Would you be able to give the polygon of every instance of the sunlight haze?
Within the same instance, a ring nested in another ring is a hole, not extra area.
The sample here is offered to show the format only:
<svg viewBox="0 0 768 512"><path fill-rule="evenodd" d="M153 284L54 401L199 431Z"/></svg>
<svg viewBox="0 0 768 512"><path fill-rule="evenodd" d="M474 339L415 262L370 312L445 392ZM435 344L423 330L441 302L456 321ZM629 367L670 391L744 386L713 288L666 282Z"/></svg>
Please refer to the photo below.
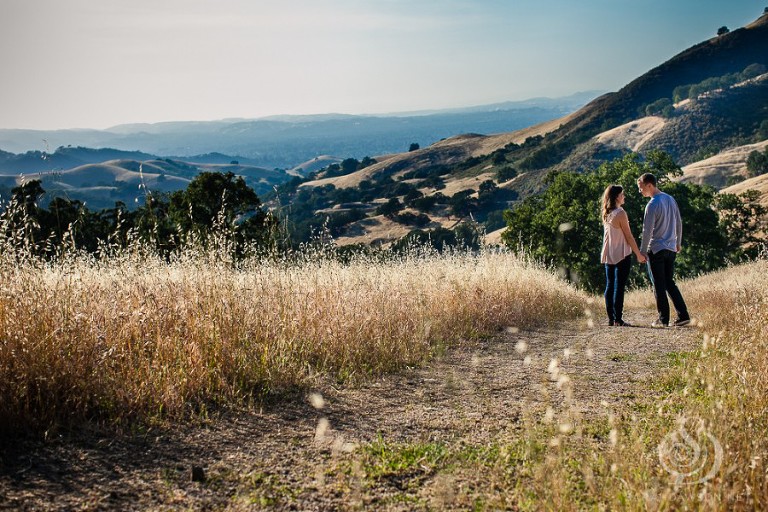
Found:
<svg viewBox="0 0 768 512"><path fill-rule="evenodd" d="M587 90L613 91L688 47L714 36L720 26L736 30L762 14L764 3L744 0L721 1L597 0L577 3L563 0L375 0L218 0L165 0L161 2L142 0L0 0L1 128L102 128L127 123L260 117L279 114L381 113L468 106L543 96L556 97Z"/></svg>

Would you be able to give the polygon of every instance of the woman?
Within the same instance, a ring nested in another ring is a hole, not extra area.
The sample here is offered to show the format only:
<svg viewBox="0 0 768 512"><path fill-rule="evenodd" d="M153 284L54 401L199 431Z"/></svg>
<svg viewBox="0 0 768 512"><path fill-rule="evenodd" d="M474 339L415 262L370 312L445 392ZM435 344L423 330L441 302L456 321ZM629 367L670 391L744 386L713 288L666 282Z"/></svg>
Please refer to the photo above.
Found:
<svg viewBox="0 0 768 512"><path fill-rule="evenodd" d="M623 318L624 291L631 267L631 254L634 253L640 263L644 263L645 259L641 254L638 246L631 232L627 215L622 206L626 200L622 185L609 185L604 191L602 205L602 217L604 228L604 237L601 255L601 261L605 266L607 282L605 292L605 302L610 326L631 326Z"/></svg>

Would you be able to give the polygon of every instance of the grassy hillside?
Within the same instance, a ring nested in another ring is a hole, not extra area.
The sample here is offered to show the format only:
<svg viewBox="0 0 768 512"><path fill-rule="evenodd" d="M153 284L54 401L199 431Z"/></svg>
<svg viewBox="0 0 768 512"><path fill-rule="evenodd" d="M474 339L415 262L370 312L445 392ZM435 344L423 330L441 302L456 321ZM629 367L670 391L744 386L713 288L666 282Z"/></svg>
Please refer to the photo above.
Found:
<svg viewBox="0 0 768 512"><path fill-rule="evenodd" d="M758 134L762 122L768 120L768 73L759 77L723 90L707 93L678 108L662 129L645 144L643 150L660 149L670 154L681 164L687 164L701 159L703 155L754 142L761 138L768 138L768 133Z"/></svg>
<svg viewBox="0 0 768 512"><path fill-rule="evenodd" d="M760 194L759 202L768 208L768 174L763 174L763 175L751 178L725 188L723 192L734 194L740 194L748 190L757 190Z"/></svg>
<svg viewBox="0 0 768 512"><path fill-rule="evenodd" d="M545 177L551 170L587 171L632 151L643 153L656 148L667 152L681 166L768 139L768 25L768 14L750 25L692 47L635 80L617 92L600 97L573 114L520 131L488 136L469 134L453 137L416 151L376 158L376 163L342 175L321 170L303 182L297 182L282 190L279 206L300 229L301 238L325 224L342 243L389 243L411 230L445 228L464 219L479 222L490 232L503 226L501 211L514 206L518 200L543 191ZM705 182L722 186L728 184L728 176L709 176ZM346 202L359 204L354 212L338 207ZM382 213L381 206L390 202L397 212ZM673 104L674 97L684 93L691 97Z"/></svg>
<svg viewBox="0 0 768 512"><path fill-rule="evenodd" d="M154 156L143 152L133 151L124 151L113 149L95 149L83 147L60 147L52 152L32 151L21 154L14 154L0 150L0 174L9 175L29 174L57 170L66 170L88 164L99 163L114 160L135 160L139 161L153 159Z"/></svg>
<svg viewBox="0 0 768 512"><path fill-rule="evenodd" d="M604 95L580 110L579 114L553 136L554 141L579 139L592 136L635 119L643 108L661 98L671 98L674 88L686 84L694 84L709 78L740 72L753 63L768 65L768 13L749 25L703 42L690 48L634 80L617 92Z"/></svg>
<svg viewBox="0 0 768 512"><path fill-rule="evenodd" d="M231 172L244 178L245 182L259 194L263 195L272 191L273 187L289 180L293 176L281 170L270 170L239 163L199 163L157 158L150 155L145 160L119 159L87 164L64 170L39 171L31 175L13 173L0 176L0 188L5 188L6 194L26 180L40 179L47 195L42 199L44 204L55 196L85 202L91 210L112 208L118 200L130 208L143 203L146 191L169 192L185 189L192 179L202 172ZM111 154L111 150L97 152L97 154ZM90 151L84 148L77 148L81 150Z"/></svg>
<svg viewBox="0 0 768 512"><path fill-rule="evenodd" d="M758 180L748 180L747 158L752 151L764 151L768 146L768 140L760 142L737 147L719 153L711 157L696 162L683 167L683 175L679 181L711 185L726 192L733 193L732 191L743 191L755 184ZM741 181L736 187L730 188L737 181Z"/></svg>

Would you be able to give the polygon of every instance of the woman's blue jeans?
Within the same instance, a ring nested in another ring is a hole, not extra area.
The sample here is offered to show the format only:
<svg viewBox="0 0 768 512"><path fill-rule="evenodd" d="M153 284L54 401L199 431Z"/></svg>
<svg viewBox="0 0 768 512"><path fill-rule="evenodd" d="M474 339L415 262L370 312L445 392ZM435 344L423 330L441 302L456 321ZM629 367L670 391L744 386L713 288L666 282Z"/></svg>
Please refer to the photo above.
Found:
<svg viewBox="0 0 768 512"><path fill-rule="evenodd" d="M631 254L615 265L605 264L606 276L606 287L604 295L605 297L606 311L611 322L623 321L624 294L627 281L631 268Z"/></svg>

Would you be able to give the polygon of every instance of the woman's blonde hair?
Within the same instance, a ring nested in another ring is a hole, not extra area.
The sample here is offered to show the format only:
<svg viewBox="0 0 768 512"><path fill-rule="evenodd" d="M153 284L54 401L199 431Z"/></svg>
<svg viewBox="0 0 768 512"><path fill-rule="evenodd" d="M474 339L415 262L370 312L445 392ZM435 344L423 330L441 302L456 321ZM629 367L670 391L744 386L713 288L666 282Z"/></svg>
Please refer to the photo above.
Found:
<svg viewBox="0 0 768 512"><path fill-rule="evenodd" d="M605 189L602 202L602 219L605 223L609 214L617 208L616 202L618 197L623 191L623 187L620 185L612 184Z"/></svg>

